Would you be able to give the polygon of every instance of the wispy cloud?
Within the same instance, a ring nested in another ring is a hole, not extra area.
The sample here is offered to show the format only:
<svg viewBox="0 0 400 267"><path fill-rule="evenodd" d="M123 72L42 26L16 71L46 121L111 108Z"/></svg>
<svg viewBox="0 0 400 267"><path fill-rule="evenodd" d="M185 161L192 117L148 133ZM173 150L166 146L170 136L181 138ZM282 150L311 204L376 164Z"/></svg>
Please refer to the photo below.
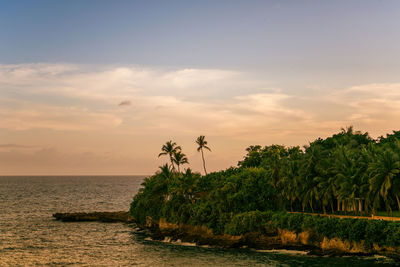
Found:
<svg viewBox="0 0 400 267"><path fill-rule="evenodd" d="M78 107L72 107L54 106L49 104L39 105L37 103L33 103L17 110L13 108L0 108L0 120L1 128L5 128L11 130L15 130L19 131L33 129L46 129L68 131L79 131L104 129L110 127L116 127L123 121L116 115L100 111L93 111L86 108Z"/></svg>
<svg viewBox="0 0 400 267"><path fill-rule="evenodd" d="M167 70L126 66L96 68L69 64L44 64L0 65L0 84L4 90L0 95L0 99L4 104L0 109L0 127L15 130L42 128L57 130L89 130L108 129L153 131L160 130L165 132L176 131L192 133L205 128L212 134L236 136L243 139L243 132L247 132L246 138L262 133L269 133L277 129L312 129L330 127L337 128L344 125L353 124L368 128L390 118L389 126L397 123L396 117L400 112L400 84L370 84L332 90L321 96L291 94L269 86L268 82L256 79L248 74L228 70L208 69L195 69ZM133 106L129 109L116 109L112 107L116 102L120 106ZM9 103L14 101L14 106Z"/></svg>
<svg viewBox="0 0 400 267"><path fill-rule="evenodd" d="M127 100L123 101L122 100L119 104L119 106L130 106L132 104L131 101Z"/></svg>
<svg viewBox="0 0 400 267"><path fill-rule="evenodd" d="M0 144L0 148L13 148L20 149L33 148L36 146L31 146L15 144Z"/></svg>
<svg viewBox="0 0 400 267"><path fill-rule="evenodd" d="M114 148L117 139L124 154L120 159L139 156L149 158L158 151L128 150L129 144L134 146L131 136L141 136L135 145L157 149L161 142L172 137L180 138L186 147L199 132L220 142L214 144L221 147L213 153L215 160L222 162L223 155L229 154L228 158L235 163L246 146L252 144L284 143L288 145L303 144L319 136L326 136L347 125L353 125L358 129L368 131L375 135L380 135L398 128L400 115L400 83L369 84L309 93L283 90L270 85L268 81L257 78L247 73L227 70L209 69L169 69L143 68L135 66L111 66L105 67L64 64L22 64L18 65L0 65L0 128L11 133L20 132L17 138L6 139L3 148L21 143L28 144L33 143L21 141L26 137L35 138L35 144L40 144L41 135L51 136L55 131L62 141L63 136L72 136L79 141L73 141L74 147L64 147L73 150L84 145L91 151L99 151L98 146L111 150L115 158L122 153ZM88 144L78 140L81 136L91 136ZM42 140L47 146L61 146L54 142L49 144ZM115 105L127 107L117 109Z"/></svg>

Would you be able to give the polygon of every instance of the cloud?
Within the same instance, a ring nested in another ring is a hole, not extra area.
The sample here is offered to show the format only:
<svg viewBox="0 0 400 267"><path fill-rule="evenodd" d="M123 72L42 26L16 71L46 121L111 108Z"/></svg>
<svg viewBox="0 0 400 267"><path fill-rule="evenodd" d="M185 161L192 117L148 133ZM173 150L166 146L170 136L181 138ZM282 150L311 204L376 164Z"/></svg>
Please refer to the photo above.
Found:
<svg viewBox="0 0 400 267"><path fill-rule="evenodd" d="M217 162L210 164L216 168L222 163L228 168L228 162L234 164L242 155L245 147L251 144L264 144L279 143L289 145L302 145L320 136L327 136L348 125L354 125L356 129L366 131L378 136L400 127L400 83L367 84L327 90L301 91L279 89L264 79L258 78L248 73L221 69L166 69L131 66L98 66L42 63L38 64L0 65L0 129L7 134L3 140L2 152L22 153L17 144L38 144L39 148L30 150L38 152L42 147L57 147L57 158L62 154L84 158L92 167L105 150L109 150L112 156L128 164L128 159L150 158L155 155L164 140L173 139L187 147L193 145L193 139L200 133L219 141L214 142L213 157ZM80 155L83 146L94 155L90 160ZM30 156L51 155L50 150L43 154L35 154ZM115 108L117 103L130 108ZM66 137L70 138L68 145L63 143ZM45 160L37 163L44 164Z"/></svg>
<svg viewBox="0 0 400 267"><path fill-rule="evenodd" d="M53 106L47 105L30 104L28 107L19 108L18 110L7 108L0 108L0 128L19 131L33 129L46 129L66 131L74 131L99 130L112 127L116 127L122 123L122 119L115 115L99 111L92 111L86 108L74 107Z"/></svg>
<svg viewBox="0 0 400 267"><path fill-rule="evenodd" d="M19 149L32 148L36 146L33 146L21 145L17 144L0 144L0 148L15 148Z"/></svg>
<svg viewBox="0 0 400 267"><path fill-rule="evenodd" d="M121 102L120 101L119 106L130 106L131 105L131 101L127 100Z"/></svg>
<svg viewBox="0 0 400 267"><path fill-rule="evenodd" d="M163 69L132 66L114 66L98 67L67 64L43 64L0 65L0 85L4 91L0 95L0 127L12 130L45 129L75 131L96 131L104 129L128 133L137 132L156 132L190 134L203 130L216 135L250 139L268 135L277 137L280 130L288 136L303 133L334 130L346 125L353 124L369 129L375 126L382 128L385 123L393 127L398 123L397 117L400 113L400 84L369 84L331 90L318 95L289 93L269 85L268 81L257 78L249 74L236 71L215 69ZM116 101L121 106L132 106L132 101L119 99L135 99L135 106L129 109L114 109Z"/></svg>
<svg viewBox="0 0 400 267"><path fill-rule="evenodd" d="M269 88L266 82L251 78L244 73L214 69L191 69L165 70L124 66L99 68L89 68L89 66L44 64L23 64L19 65L2 65L0 69L0 85L6 90L0 96L0 101L6 104L0 110L0 127L15 130L24 130L38 128L58 130L93 130L118 128L125 131L169 131L194 132L199 128L207 128L211 131L221 131L221 125L232 126L236 122L242 124L246 121L242 112L257 112L247 108L257 106L260 112L268 113L275 109L282 113L283 109L278 103L284 95L279 93L274 93L274 89ZM121 102L116 99L135 99L135 108L127 110L116 110L111 107L117 100L120 106L130 106L132 101L126 100ZM263 103L248 104L249 101L256 102L257 92L261 98L265 92L270 92L263 99Z"/></svg>
<svg viewBox="0 0 400 267"><path fill-rule="evenodd" d="M145 161L151 161L146 157L139 158L131 157L122 158L106 153L94 153L90 151L83 151L79 152L71 151L65 152L53 147L48 147L27 151L20 151L19 149L9 150L0 150L0 166L2 174L23 175L29 174L32 175L42 175L51 174L55 175L78 174L97 174L104 175L111 174L132 175L133 173L146 174L146 169L141 166L146 166Z"/></svg>
<svg viewBox="0 0 400 267"><path fill-rule="evenodd" d="M347 106L349 110L344 119L347 123L347 125L352 124L358 125L362 129L368 129L376 135L379 135L399 129L400 117L400 83L382 83L378 84L368 84L349 87L341 90L338 90L331 95L332 100L343 105Z"/></svg>

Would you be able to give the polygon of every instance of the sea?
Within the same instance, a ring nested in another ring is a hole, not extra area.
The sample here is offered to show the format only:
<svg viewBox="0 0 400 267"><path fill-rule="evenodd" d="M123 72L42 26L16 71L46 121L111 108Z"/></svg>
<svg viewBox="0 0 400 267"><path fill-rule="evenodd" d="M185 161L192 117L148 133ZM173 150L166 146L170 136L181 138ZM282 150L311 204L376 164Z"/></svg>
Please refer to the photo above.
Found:
<svg viewBox="0 0 400 267"><path fill-rule="evenodd" d="M210 247L202 247L187 243L154 241L145 232L141 231L132 224L89 222L61 222L54 219L51 214L59 212L122 211L128 210L133 197L138 191L144 178L140 176L4 176L0 178L0 266L154 266L158 267L165 266L327 266L391 266L397 264L392 260L381 256L361 257L324 257L303 255L302 252L280 250L260 251L249 249L225 249Z"/></svg>

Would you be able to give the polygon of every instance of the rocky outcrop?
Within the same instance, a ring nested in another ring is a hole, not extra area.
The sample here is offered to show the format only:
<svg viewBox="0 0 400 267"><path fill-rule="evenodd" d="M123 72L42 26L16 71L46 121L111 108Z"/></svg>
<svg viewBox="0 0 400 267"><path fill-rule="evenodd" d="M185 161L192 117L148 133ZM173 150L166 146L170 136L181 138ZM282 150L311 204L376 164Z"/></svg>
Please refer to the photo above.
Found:
<svg viewBox="0 0 400 267"><path fill-rule="evenodd" d="M292 231L281 229L269 229L263 232L250 232L242 235L214 234L213 231L205 226L197 226L171 223L162 218L156 221L147 216L146 225L137 225L141 228L149 230L152 234L153 239L175 241L180 240L184 242L196 243L198 245L208 245L227 248L233 248L246 247L260 249L290 249L306 251L310 254L338 256L345 255L370 255L377 254L391 257L400 260L400 247L379 246L376 244L371 245L367 244L363 241L359 242L324 237L315 232L304 232L296 233ZM135 222L133 217L127 212L121 211L119 212L63 213L56 213L52 215L55 219L67 222L91 221L108 222L121 222L128 223Z"/></svg>
<svg viewBox="0 0 400 267"><path fill-rule="evenodd" d="M54 217L58 220L69 222L91 221L108 222L123 222L128 223L133 222L133 218L128 212L122 211L118 211L120 212L96 212L86 213L82 212L74 213L57 213L53 214L53 218Z"/></svg>
<svg viewBox="0 0 400 267"><path fill-rule="evenodd" d="M345 255L371 255L376 254L388 256L393 258L400 259L400 247L381 247L377 245L367 245L364 241L358 242L351 242L347 240L344 241L338 238L327 238L312 232L306 232L296 233L292 231L277 229L262 233L258 232L254 232L236 236L226 234L220 235L214 234L212 230L204 226L197 226L177 224L168 222L163 218L156 222L148 218L147 227L151 226L151 231L154 235L154 239L165 239L173 241L182 240L180 241L195 243L199 245L209 245L228 248L246 247L260 249L292 249L306 251L310 254L338 256Z"/></svg>
<svg viewBox="0 0 400 267"><path fill-rule="evenodd" d="M296 241L296 234L288 231L282 231L280 230L262 234L257 232L252 232L237 236L225 234L214 234L213 231L205 226L198 226L169 223L163 218L156 222L155 222L148 218L146 226L154 234L153 238L158 239L166 239L174 241L179 240L187 242L195 243L199 245L208 245L229 248L247 247L261 249L297 249L301 250L310 249L312 247L305 243L303 244Z"/></svg>

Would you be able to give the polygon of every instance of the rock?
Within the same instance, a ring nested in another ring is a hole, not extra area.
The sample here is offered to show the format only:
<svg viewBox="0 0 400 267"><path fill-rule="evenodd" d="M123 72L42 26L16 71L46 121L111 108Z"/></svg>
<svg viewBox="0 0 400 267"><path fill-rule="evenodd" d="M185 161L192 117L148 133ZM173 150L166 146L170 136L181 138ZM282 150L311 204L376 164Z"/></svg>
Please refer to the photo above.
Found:
<svg viewBox="0 0 400 267"><path fill-rule="evenodd" d="M133 218L134 217L130 216L129 212L121 211L117 211L119 212L93 212L87 213L83 212L71 213L56 213L52 215L57 219L55 220L60 220L66 222L77 222L88 221L111 222L122 222L129 223L133 222Z"/></svg>

